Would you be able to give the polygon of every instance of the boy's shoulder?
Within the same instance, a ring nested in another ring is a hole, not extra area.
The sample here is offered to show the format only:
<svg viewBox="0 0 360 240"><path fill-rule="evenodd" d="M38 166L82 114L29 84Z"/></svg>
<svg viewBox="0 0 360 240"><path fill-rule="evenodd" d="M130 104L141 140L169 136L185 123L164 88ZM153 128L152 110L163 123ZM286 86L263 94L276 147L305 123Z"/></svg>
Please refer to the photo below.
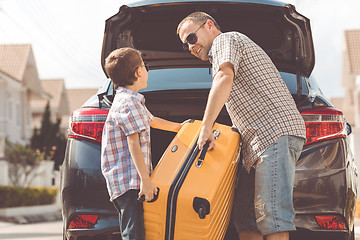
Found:
<svg viewBox="0 0 360 240"><path fill-rule="evenodd" d="M144 101L144 97L143 95L139 93L123 87L118 87L118 89L116 91L115 97L121 98L121 100L137 100L141 102Z"/></svg>
<svg viewBox="0 0 360 240"><path fill-rule="evenodd" d="M137 112L141 111L144 99L142 95L141 94L137 95L132 93L121 91L117 91L111 107L110 111L114 113L117 112L122 112L137 111Z"/></svg>
<svg viewBox="0 0 360 240"><path fill-rule="evenodd" d="M120 93L121 94L116 94L113 103L113 105L122 106L132 106L136 105L141 104L142 100L136 96L135 95Z"/></svg>

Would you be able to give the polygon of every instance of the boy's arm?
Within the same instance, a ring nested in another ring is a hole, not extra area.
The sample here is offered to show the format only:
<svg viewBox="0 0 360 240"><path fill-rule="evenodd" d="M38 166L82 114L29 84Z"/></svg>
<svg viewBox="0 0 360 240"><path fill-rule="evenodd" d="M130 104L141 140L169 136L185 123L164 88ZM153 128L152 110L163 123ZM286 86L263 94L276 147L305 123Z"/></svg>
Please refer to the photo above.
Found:
<svg viewBox="0 0 360 240"><path fill-rule="evenodd" d="M151 182L149 174L146 168L145 162L144 160L139 141L139 133L135 133L128 136L127 135L127 140L129 148L130 153L136 168L141 180L141 185L140 189L139 196L144 195L145 197L145 201L150 201L154 198L154 194L157 194L157 189L155 185Z"/></svg>
<svg viewBox="0 0 360 240"><path fill-rule="evenodd" d="M158 117L153 117L153 119L150 124L151 127L163 130L177 132L181 129L182 125L182 124L174 122L169 121Z"/></svg>

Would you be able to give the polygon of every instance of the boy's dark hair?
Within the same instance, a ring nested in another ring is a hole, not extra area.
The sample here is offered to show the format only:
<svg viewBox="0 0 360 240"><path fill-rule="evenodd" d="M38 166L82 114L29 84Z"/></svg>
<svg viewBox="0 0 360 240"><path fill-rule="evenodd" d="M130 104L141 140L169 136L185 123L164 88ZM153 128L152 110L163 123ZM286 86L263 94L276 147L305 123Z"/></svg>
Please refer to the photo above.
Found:
<svg viewBox="0 0 360 240"><path fill-rule="evenodd" d="M137 79L135 73L136 68L142 64L141 52L132 48L125 47L127 48L123 48L117 49L111 52L108 56L105 61L105 69L108 75L111 79L114 85L115 89L120 86L124 87L125 86L132 85Z"/></svg>
<svg viewBox="0 0 360 240"><path fill-rule="evenodd" d="M178 35L183 24L187 21L191 21L195 23L199 23L201 24L209 20L213 21L215 27L220 31L221 31L220 27L217 23L213 17L208 14L204 12L193 12L183 19L178 25L177 29L177 33Z"/></svg>

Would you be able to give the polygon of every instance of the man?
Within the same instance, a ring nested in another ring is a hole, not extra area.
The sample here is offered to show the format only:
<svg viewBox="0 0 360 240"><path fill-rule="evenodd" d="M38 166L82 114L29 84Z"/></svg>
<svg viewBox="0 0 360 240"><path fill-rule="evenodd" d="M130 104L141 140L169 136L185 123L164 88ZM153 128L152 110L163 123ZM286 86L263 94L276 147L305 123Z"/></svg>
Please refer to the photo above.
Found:
<svg viewBox="0 0 360 240"><path fill-rule="evenodd" d="M306 132L304 122L291 95L272 61L262 49L246 36L237 32L222 33L216 21L206 13L196 12L188 16L179 23L177 32L185 50L204 61L208 60L212 63L213 73L213 81L204 115L198 142L199 147L202 148L206 141L210 141L210 149L215 147L214 138L211 133L212 126L222 108L225 104L233 124L240 132L242 140L242 165L239 171L239 186L235 194L233 208L232 219L240 239L269 239L289 239L289 231L296 230L292 220L295 215L292 199L295 170L295 163L299 156L306 138Z"/></svg>

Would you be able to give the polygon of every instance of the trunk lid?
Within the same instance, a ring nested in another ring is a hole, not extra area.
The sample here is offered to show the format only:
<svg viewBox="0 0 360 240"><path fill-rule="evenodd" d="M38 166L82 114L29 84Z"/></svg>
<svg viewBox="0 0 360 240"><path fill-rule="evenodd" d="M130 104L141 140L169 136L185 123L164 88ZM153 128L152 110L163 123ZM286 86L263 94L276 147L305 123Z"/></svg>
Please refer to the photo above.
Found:
<svg viewBox="0 0 360 240"><path fill-rule="evenodd" d="M102 53L102 65L104 70L104 61L111 51L123 47L132 47L141 51L145 60L149 63L151 69L198 67L212 67L208 61L202 61L183 51L181 42L176 33L177 24L189 14L195 11L203 11L213 16L220 26L222 32L238 31L247 35L265 50L280 71L298 74L309 78L314 66L314 51L309 19L296 12L295 6L277 1L186 1L153 1L135 2L130 6L125 5L121 6L119 12L106 21Z"/></svg>

